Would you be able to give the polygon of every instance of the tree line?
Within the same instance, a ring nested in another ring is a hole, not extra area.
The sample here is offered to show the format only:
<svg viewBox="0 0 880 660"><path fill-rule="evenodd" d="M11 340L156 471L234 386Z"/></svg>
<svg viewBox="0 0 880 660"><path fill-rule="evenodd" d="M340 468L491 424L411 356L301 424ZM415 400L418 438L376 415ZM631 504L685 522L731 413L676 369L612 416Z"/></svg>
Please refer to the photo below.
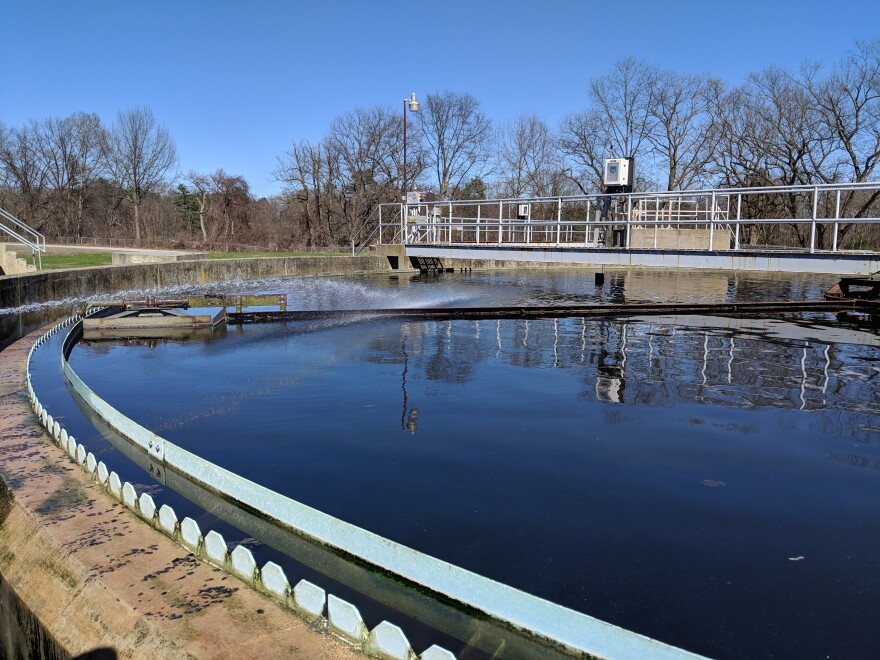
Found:
<svg viewBox="0 0 880 660"><path fill-rule="evenodd" d="M215 246L260 246L270 249L344 247L371 228L377 203L400 201L403 189L424 190L431 199L556 196L600 192L604 159L611 157L634 157L637 190L683 190L701 187L739 187L875 181L880 150L880 40L856 42L840 60L827 67L807 62L797 72L770 66L733 87L710 75L664 70L644 61L624 58L586 85L587 107L566 116L554 127L536 114L523 114L506 123L493 122L473 94L445 89L426 94L417 113L395 104L354 108L333 120L320 140L297 140L276 159L275 176L281 192L268 198L255 198L245 177L224 171L180 173L175 141L149 108L121 110L109 127L94 113L79 112L67 117L32 120L19 128L0 124L0 205L54 240L77 240L92 236L160 245ZM849 196L840 214L855 218L873 208L877 197ZM773 208L749 210L754 217L798 217L782 198Z"/></svg>

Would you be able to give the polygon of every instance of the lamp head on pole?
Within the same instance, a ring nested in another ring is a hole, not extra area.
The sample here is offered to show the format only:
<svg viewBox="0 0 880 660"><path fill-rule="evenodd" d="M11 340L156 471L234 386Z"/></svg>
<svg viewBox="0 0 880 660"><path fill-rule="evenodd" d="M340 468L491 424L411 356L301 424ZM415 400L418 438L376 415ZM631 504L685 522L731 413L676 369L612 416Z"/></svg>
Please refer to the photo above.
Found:
<svg viewBox="0 0 880 660"><path fill-rule="evenodd" d="M419 103L416 97L415 91L413 92L409 100L408 99L409 108L411 112L417 112L419 109Z"/></svg>

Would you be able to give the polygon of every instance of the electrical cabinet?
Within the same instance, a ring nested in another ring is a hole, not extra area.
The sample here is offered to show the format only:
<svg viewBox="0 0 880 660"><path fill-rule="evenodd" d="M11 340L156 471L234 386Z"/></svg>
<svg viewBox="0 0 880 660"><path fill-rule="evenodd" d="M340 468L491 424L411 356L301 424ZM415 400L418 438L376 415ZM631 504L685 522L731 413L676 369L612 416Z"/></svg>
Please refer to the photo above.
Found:
<svg viewBox="0 0 880 660"><path fill-rule="evenodd" d="M614 158L605 160L604 177L604 186L632 186L632 174L630 164L630 159L624 158Z"/></svg>

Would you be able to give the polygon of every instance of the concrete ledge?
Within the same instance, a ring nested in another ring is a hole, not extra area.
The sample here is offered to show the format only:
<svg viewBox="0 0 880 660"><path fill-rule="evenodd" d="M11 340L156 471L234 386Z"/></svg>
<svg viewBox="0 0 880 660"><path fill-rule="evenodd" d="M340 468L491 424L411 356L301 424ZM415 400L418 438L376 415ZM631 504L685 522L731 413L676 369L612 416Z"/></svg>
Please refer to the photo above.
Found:
<svg viewBox="0 0 880 660"><path fill-rule="evenodd" d="M547 269L563 267L577 267L594 268L605 266L668 269L689 268L726 271L791 272L824 273L845 275L869 273L880 269L880 253L814 253L744 250L736 252L724 250L650 249L600 249L594 248L534 247L488 245L455 245L443 246L407 245L406 256L437 257L448 267L479 269Z"/></svg>
<svg viewBox="0 0 880 660"><path fill-rule="evenodd" d="M161 263L167 263L181 261L200 260L209 258L209 253L165 251L154 250L139 252L125 252L113 251L111 255L112 265L127 265Z"/></svg>

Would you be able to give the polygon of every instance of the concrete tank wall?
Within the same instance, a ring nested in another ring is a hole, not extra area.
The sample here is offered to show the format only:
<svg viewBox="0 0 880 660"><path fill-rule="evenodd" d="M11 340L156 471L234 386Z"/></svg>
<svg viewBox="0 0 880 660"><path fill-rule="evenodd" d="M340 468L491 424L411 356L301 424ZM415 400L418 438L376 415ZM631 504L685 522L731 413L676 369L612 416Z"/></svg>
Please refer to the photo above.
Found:
<svg viewBox="0 0 880 660"><path fill-rule="evenodd" d="M311 256L307 257L292 257L206 260L62 270L32 273L16 276L0 277L0 308L15 308L23 305L48 301L82 298L98 294L134 289L139 290L181 285L203 284L237 279L246 280L289 276L328 275L389 270L388 260L383 256Z"/></svg>
<svg viewBox="0 0 880 660"><path fill-rule="evenodd" d="M204 284L239 279L244 280L288 276L335 275L351 273L388 271L390 267L387 257L381 255L353 257L324 256L207 260L59 270L0 277L0 310L11 309L16 311L0 315L0 350L26 334L48 322L55 321L71 314L76 303L90 296L129 290L149 290L168 286ZM50 301L69 301L69 303L35 310L18 310L23 306Z"/></svg>

